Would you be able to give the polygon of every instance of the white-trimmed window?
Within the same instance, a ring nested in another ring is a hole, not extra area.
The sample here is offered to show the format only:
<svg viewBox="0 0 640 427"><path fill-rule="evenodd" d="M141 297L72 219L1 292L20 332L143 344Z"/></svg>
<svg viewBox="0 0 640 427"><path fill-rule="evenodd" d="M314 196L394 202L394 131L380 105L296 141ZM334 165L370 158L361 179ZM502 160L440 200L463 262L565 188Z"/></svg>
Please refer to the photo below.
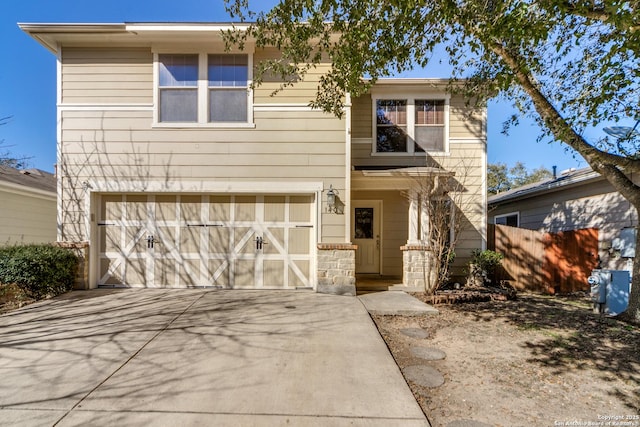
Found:
<svg viewBox="0 0 640 427"><path fill-rule="evenodd" d="M519 212L513 212L508 214L496 215L494 218L494 224L501 225L505 225L515 227L519 227Z"/></svg>
<svg viewBox="0 0 640 427"><path fill-rule="evenodd" d="M400 97L386 98L379 97L373 99L374 105L374 153L411 154L429 152L444 152L448 150L447 143L448 99L424 97Z"/></svg>
<svg viewBox="0 0 640 427"><path fill-rule="evenodd" d="M234 122L247 122L248 86L248 55L236 54L216 54L208 56L209 114L209 122L215 123Z"/></svg>
<svg viewBox="0 0 640 427"><path fill-rule="evenodd" d="M251 78L251 56L246 54L166 54L162 53L157 55L157 96L156 123L185 126L231 126L246 125L252 122L252 96L250 88Z"/></svg>
<svg viewBox="0 0 640 427"><path fill-rule="evenodd" d="M198 55L178 55L168 54L159 56L158 60L159 66L159 104L158 121L163 122L197 122L198 116Z"/></svg>

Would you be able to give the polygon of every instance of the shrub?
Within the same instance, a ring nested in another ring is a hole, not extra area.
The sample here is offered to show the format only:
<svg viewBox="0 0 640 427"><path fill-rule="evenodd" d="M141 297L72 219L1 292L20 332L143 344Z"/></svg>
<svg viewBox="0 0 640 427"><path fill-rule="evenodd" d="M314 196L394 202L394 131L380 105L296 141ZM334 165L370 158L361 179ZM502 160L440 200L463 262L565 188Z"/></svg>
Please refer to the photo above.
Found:
<svg viewBox="0 0 640 427"><path fill-rule="evenodd" d="M60 294L72 289L78 266L78 257L70 251L62 248L42 244L33 244L29 245L19 245L0 248L0 283L5 284L14 283L22 289L30 296L37 299Z"/></svg>
<svg viewBox="0 0 640 427"><path fill-rule="evenodd" d="M493 274L495 268L499 266L504 257L503 254L490 250L474 250L472 253L472 257L469 263L469 268L467 280L467 286L477 287L478 286L483 286L492 281L488 278Z"/></svg>
<svg viewBox="0 0 640 427"><path fill-rule="evenodd" d="M501 262L504 257L503 254L490 250L482 250L477 250L472 251L472 257L469 264L472 264L478 269L487 273L493 273L496 267L500 265Z"/></svg>

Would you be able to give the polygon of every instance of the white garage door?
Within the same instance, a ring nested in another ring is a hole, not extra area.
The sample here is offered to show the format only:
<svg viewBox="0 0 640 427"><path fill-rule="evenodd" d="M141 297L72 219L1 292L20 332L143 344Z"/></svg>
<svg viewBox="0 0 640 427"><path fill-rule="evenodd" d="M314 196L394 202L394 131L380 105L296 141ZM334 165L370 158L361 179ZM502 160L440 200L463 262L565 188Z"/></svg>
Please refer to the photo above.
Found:
<svg viewBox="0 0 640 427"><path fill-rule="evenodd" d="M215 286L229 288L285 288L310 287L311 257L313 251L314 195L166 195L103 195L101 200L98 224L99 234L99 285L120 285L140 287L178 287Z"/></svg>

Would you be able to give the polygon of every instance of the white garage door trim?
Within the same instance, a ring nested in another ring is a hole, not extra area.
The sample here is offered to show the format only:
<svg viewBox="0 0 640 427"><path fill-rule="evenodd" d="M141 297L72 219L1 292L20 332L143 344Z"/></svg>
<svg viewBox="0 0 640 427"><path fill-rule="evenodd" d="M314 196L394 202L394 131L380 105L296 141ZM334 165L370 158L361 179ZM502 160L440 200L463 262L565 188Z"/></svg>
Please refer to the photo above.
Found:
<svg viewBox="0 0 640 427"><path fill-rule="evenodd" d="M158 287L162 286L179 287L210 286L260 288L282 288L313 287L315 272L315 253L317 214L317 194L274 195L270 194L250 195L211 194L199 195L159 194L153 195L139 194L105 194L98 198L97 233L99 237L97 267L99 285ZM228 200L229 217L209 217L209 211L219 198ZM190 204L199 208L201 212L181 214ZM263 250L253 250L258 238L264 239ZM235 216L241 207L247 217L244 221ZM222 247L229 237L227 250L218 251L208 246ZM240 265L245 269L242 284L238 279L242 273L237 271ZM265 215L265 206L271 211Z"/></svg>

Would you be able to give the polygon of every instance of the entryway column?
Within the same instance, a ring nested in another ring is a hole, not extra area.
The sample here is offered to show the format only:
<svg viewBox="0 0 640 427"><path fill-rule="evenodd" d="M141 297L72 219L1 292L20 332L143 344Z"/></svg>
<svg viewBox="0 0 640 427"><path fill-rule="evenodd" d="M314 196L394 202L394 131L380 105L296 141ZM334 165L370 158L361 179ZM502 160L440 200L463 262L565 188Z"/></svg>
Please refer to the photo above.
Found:
<svg viewBox="0 0 640 427"><path fill-rule="evenodd" d="M317 243L317 292L339 295L356 295L355 278L355 252L358 246L348 243Z"/></svg>
<svg viewBox="0 0 640 427"><path fill-rule="evenodd" d="M408 221L409 226L408 235L407 245L414 245L420 243L420 238L419 234L420 230L420 204L418 192L414 190L409 190L409 198Z"/></svg>

